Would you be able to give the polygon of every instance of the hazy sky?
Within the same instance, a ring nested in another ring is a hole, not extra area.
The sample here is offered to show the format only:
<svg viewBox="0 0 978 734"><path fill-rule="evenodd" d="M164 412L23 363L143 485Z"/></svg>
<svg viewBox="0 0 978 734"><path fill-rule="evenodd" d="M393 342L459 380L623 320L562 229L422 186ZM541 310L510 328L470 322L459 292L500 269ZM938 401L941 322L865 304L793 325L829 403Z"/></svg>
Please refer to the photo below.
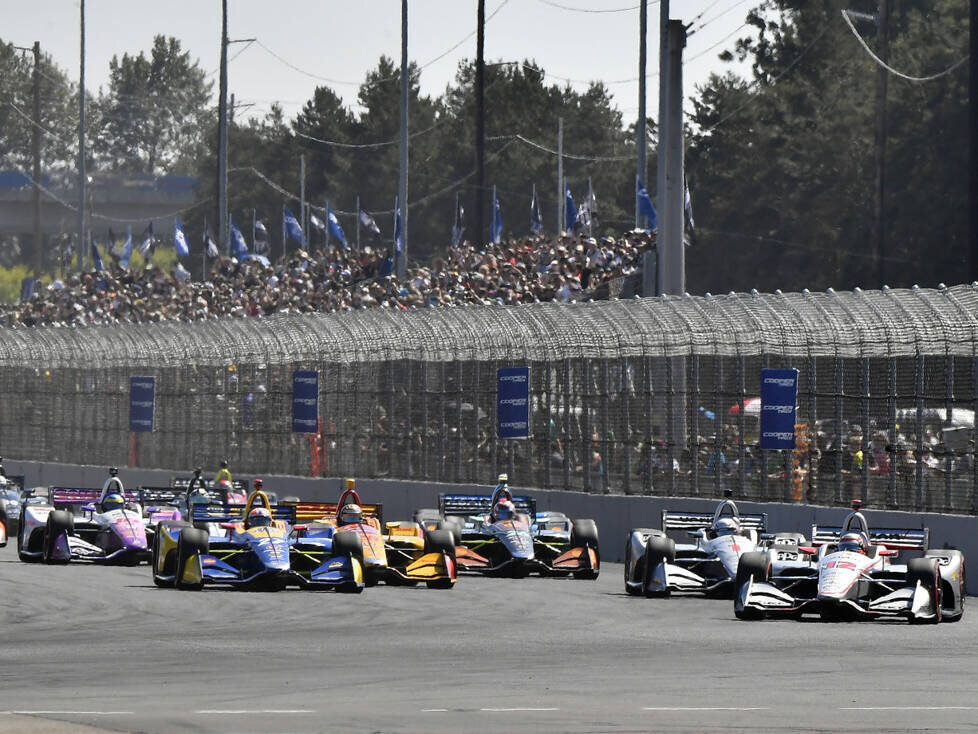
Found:
<svg viewBox="0 0 978 734"><path fill-rule="evenodd" d="M234 44L229 49L229 89L240 103L251 103L239 115L262 114L277 100L291 118L319 84L330 86L350 105L355 105L357 86L383 53L400 60L400 2L393 0L229 0L229 38L256 38L252 45ZM575 88L584 89L590 80L604 80L628 123L638 114L638 0L486 0L486 56L488 61L533 59L546 70L548 82L570 79ZM86 0L86 87L93 91L106 84L111 56L150 50L154 34L174 35L211 76L217 89L222 5L219 0ZM476 0L411 0L409 4L409 59L422 65L421 82L423 94L440 95L453 78L460 59L475 57ZM670 17L693 23L684 56L685 98L713 72L732 68L746 74L744 67L721 63L716 56L749 31L743 24L747 13L759 0L672 0ZM76 81L79 74L79 0L0 0L0 39L25 47L36 41ZM649 2L649 114L656 116L658 93L658 2Z"/></svg>

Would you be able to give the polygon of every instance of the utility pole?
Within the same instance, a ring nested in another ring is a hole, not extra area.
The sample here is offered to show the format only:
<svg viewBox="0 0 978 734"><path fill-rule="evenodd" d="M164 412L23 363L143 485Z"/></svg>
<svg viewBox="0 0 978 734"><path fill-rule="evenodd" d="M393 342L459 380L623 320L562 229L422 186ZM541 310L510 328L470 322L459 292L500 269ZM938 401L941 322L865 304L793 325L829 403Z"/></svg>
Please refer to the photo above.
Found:
<svg viewBox="0 0 978 734"><path fill-rule="evenodd" d="M79 127L79 191L78 214L78 234L77 253L79 265L83 264L86 241L86 223L85 219L86 205L86 142L85 135L86 131L85 112L85 0L80 0L80 62L79 107L80 116Z"/></svg>
<svg viewBox="0 0 978 734"><path fill-rule="evenodd" d="M33 177L33 236L34 258L34 277L39 279L43 266L43 236L41 232L41 211L40 198L41 156L40 93L40 63L41 59L39 42L35 41L33 47L34 60L33 77L33 114L32 139Z"/></svg>
<svg viewBox="0 0 978 734"><path fill-rule="evenodd" d="M655 249L647 249L643 257L643 296L651 297L660 292L660 274L662 259L664 213L663 209L666 184L666 170L668 154L666 143L668 125L669 75L669 0L660 0L659 42L659 98L657 140L657 170L656 199L659 209L657 240Z"/></svg>
<svg viewBox="0 0 978 734"><path fill-rule="evenodd" d="M976 97L978 93L978 0L970 0L969 44L970 48L969 73L969 202L969 222L970 258L968 281L978 281L978 101Z"/></svg>
<svg viewBox="0 0 978 734"><path fill-rule="evenodd" d="M485 0L478 0L477 35L477 52L475 84L476 132L475 146L477 179L475 216L476 238L476 245L480 248L485 241L484 218L484 197L486 189L485 162L484 158L485 130L484 88L485 84L484 76L485 12Z"/></svg>
<svg viewBox="0 0 978 734"><path fill-rule="evenodd" d="M637 157L637 174L639 179L647 184L647 129L646 94L647 42L647 0L641 0L640 9L639 69L639 104L636 141ZM637 196L636 194L635 207L635 229L640 226ZM664 7L668 8L668 0L662 0Z"/></svg>
<svg viewBox="0 0 978 734"><path fill-rule="evenodd" d="M228 235L227 218L228 114L227 104L228 84L227 72L228 16L227 0L222 0L222 23L218 117L218 167L217 198L218 246L220 250L230 254L230 245Z"/></svg>
<svg viewBox="0 0 978 734"><path fill-rule="evenodd" d="M402 250L397 257L397 275L399 280L403 280L406 276L406 267L408 255L408 113L409 70L408 65L408 0L402 0L401 77L400 122L400 170L398 190L398 200L401 204L401 222Z"/></svg>
<svg viewBox="0 0 978 734"><path fill-rule="evenodd" d="M876 117L875 150L876 166L874 206L874 227L872 251L876 282L872 285L878 288L886 283L885 256L885 210L884 212L887 126L887 95L888 71L881 66L877 66L876 98ZM877 37L877 53L884 63L888 63L888 30L889 0L878 0Z"/></svg>
<svg viewBox="0 0 978 734"><path fill-rule="evenodd" d="M684 179L683 173L682 80L682 53L686 40L686 30L681 20L671 20L668 25L669 76L664 80L668 85L667 123L665 187L664 196L660 209L657 248L659 256L658 278L660 294L681 295L685 292L685 257L683 239Z"/></svg>

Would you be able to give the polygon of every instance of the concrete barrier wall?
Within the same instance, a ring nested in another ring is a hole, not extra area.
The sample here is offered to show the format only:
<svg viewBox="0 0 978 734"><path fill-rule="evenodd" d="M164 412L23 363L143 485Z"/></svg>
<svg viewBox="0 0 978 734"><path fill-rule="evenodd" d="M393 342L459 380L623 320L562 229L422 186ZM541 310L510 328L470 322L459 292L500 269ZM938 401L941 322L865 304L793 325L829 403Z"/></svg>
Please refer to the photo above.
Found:
<svg viewBox="0 0 978 734"><path fill-rule="evenodd" d="M573 492L526 489L537 501L538 509L562 511L572 518L593 518L599 526L602 558L608 561L622 561L627 532L634 527L660 527L663 509L713 512L718 499L645 497L612 495L595 495ZM385 520L411 519L415 510L424 507L437 507L439 493L464 492L485 493L492 489L482 485L458 485L376 479L360 479L357 486L363 502L383 503ZM930 527L931 547L960 549L973 563L978 561L978 517L876 510L866 507L870 527ZM101 487L108 475L106 467L87 466L8 460L4 464L8 474L25 474L27 486ZM809 537L812 524L840 525L849 511L843 508L806 505L772 504L737 501L742 512L767 512L771 531L798 531ZM337 501L342 491L344 479L263 475L265 489L282 497L294 495L308 501ZM168 485L171 475L189 476L190 472L120 468L120 476L126 487ZM967 593L978 596L978 573L967 578Z"/></svg>

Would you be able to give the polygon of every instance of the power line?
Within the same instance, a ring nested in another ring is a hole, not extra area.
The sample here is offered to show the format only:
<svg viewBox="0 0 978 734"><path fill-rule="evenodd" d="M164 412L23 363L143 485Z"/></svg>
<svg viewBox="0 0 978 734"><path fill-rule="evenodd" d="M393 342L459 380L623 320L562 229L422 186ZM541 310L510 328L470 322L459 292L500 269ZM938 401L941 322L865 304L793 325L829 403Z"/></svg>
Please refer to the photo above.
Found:
<svg viewBox="0 0 978 734"><path fill-rule="evenodd" d="M685 64L690 62L705 55L725 42L734 35L738 33L749 24L748 23L744 23L736 29L716 43L699 53L683 60L684 65Z"/></svg>
<svg viewBox="0 0 978 734"><path fill-rule="evenodd" d="M607 9L597 9L581 8L565 5L549 0L537 0L542 4L563 10L574 12L590 14L607 14L627 12L633 11L639 9L640 5L619 8ZM647 4L652 5L657 4L659 0L652 0Z"/></svg>
<svg viewBox="0 0 978 734"><path fill-rule="evenodd" d="M751 0L739 0L738 2L706 21L704 21L691 32L693 33L698 32L720 18L742 5L750 1Z"/></svg>
<svg viewBox="0 0 978 734"><path fill-rule="evenodd" d="M906 74L899 71L890 66L876 55L869 47L858 33L851 20L846 10L842 10L842 17L859 43L871 58L881 67L892 74L899 77L912 82L925 82L935 80L949 74L969 60L970 54L965 56L946 69L938 73L929 76L917 77Z"/></svg>
<svg viewBox="0 0 978 734"><path fill-rule="evenodd" d="M512 134L508 135L503 135L487 137L487 140L492 140L511 139L519 141L541 151L555 156L560 155L567 159L591 162L620 161L633 159L634 155L604 156L594 156L574 155L565 152L561 153L529 139L519 134Z"/></svg>

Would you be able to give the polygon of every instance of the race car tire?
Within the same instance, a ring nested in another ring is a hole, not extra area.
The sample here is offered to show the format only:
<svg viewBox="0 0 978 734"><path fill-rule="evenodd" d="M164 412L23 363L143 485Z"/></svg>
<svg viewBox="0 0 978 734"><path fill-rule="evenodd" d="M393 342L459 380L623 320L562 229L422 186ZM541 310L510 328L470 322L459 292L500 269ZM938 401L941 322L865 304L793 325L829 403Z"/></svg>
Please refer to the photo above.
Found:
<svg viewBox="0 0 978 734"><path fill-rule="evenodd" d="M40 560L37 556L24 554L24 547L23 530L25 526L25 509L22 507L20 514L17 536L17 549L19 558L22 562L29 563L34 563Z"/></svg>
<svg viewBox="0 0 978 734"><path fill-rule="evenodd" d="M461 527L456 518L447 518L437 522L435 531L431 531L429 532L448 531L453 537L453 548L461 544Z"/></svg>
<svg viewBox="0 0 978 734"><path fill-rule="evenodd" d="M204 585L203 580L196 582L183 582L180 577L187 561L194 555L204 554L208 551L209 545L208 533L204 530L192 527L185 527L181 532L177 540L175 575L175 587L180 590L197 591L201 590Z"/></svg>
<svg viewBox="0 0 978 734"><path fill-rule="evenodd" d="M43 544L43 559L46 564L63 564L69 561L53 558L54 546L57 539L63 532L70 535L74 532L73 516L69 511L56 510L49 513L44 531Z"/></svg>
<svg viewBox="0 0 978 734"><path fill-rule="evenodd" d="M632 546L630 535L626 540L624 558L624 572L625 590L626 594L634 596L642 596L642 589L628 584L629 579L629 570L632 566ZM641 558L635 566L636 576L641 576Z"/></svg>
<svg viewBox="0 0 978 734"><path fill-rule="evenodd" d="M175 585L173 580L162 580L158 577L157 572L159 557L159 550L160 540L164 524L159 524L154 533L154 537L151 562L152 566L154 584L163 588L171 588ZM178 527L185 528L192 527L191 522L179 521L172 521L164 523L166 528L173 528ZM174 559L173 570L177 567L175 561L176 555L174 550L172 558ZM167 570L166 563L164 558L164 574Z"/></svg>
<svg viewBox="0 0 978 734"><path fill-rule="evenodd" d="M590 519L573 520L573 525L570 544L572 548L585 547L593 549L597 558L596 568L589 568L573 572L573 578L581 580L593 580L599 577L600 558L598 528L594 520Z"/></svg>
<svg viewBox="0 0 978 734"><path fill-rule="evenodd" d="M927 550L923 557L927 558L947 559L952 565L957 558L959 567L957 589L952 588L949 582L941 575L942 593L942 602L944 606L942 614L942 623L953 623L962 620L966 595L965 559L963 553L959 550L953 549L942 549L938 550ZM955 603L960 606L958 610L954 608ZM950 602L951 606L947 606Z"/></svg>
<svg viewBox="0 0 978 734"><path fill-rule="evenodd" d="M735 595L742 586L752 579L758 581L767 581L770 576L771 561L766 553L756 552L749 552L743 554L739 559L734 589ZM765 611L751 608L741 610L735 610L735 615L738 619L754 621L764 619Z"/></svg>
<svg viewBox="0 0 978 734"><path fill-rule="evenodd" d="M354 532L340 532L333 535L333 552L334 556L340 556L349 555L357 558L363 561L363 549L362 542L358 534Z"/></svg>
<svg viewBox="0 0 978 734"><path fill-rule="evenodd" d="M675 559L675 540L661 535L656 535L648 537L644 559L643 581L642 588L646 597L666 597L670 596L669 590L661 591L650 591L647 585L655 569L661 562L673 563Z"/></svg>
<svg viewBox="0 0 978 734"><path fill-rule="evenodd" d="M936 614L931 618L923 619L912 616L908 618L909 624L937 624L942 620L941 589L938 559L933 557L913 558L907 563L907 585L914 586L918 582L930 593L935 601Z"/></svg>

